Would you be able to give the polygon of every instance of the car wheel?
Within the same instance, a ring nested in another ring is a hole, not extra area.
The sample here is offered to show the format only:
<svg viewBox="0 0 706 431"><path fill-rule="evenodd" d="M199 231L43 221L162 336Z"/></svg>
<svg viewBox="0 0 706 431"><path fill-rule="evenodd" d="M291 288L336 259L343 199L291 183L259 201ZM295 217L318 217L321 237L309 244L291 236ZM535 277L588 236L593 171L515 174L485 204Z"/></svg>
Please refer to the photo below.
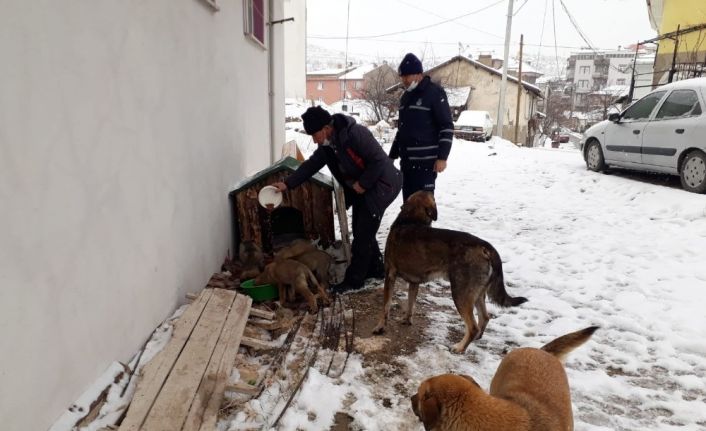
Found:
<svg viewBox="0 0 706 431"><path fill-rule="evenodd" d="M485 140L486 142L491 140L492 136L492 132L491 134L485 137Z"/></svg>
<svg viewBox="0 0 706 431"><path fill-rule="evenodd" d="M700 193L706 192L706 154L698 150L690 152L686 155L682 162L680 172L680 176L682 187L689 192Z"/></svg>
<svg viewBox="0 0 706 431"><path fill-rule="evenodd" d="M602 150L599 141L593 140L587 144L585 161L586 160L587 169L598 172L603 171L607 168L606 167Z"/></svg>

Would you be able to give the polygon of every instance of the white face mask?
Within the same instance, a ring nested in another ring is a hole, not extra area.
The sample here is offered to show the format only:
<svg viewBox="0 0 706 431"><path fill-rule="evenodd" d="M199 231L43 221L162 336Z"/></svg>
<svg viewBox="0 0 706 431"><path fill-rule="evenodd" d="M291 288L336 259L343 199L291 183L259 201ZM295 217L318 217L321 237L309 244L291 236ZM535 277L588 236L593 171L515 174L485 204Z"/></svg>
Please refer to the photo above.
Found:
<svg viewBox="0 0 706 431"><path fill-rule="evenodd" d="M418 85L418 81L412 81L408 87L407 87L406 91L409 92L414 90L417 86Z"/></svg>

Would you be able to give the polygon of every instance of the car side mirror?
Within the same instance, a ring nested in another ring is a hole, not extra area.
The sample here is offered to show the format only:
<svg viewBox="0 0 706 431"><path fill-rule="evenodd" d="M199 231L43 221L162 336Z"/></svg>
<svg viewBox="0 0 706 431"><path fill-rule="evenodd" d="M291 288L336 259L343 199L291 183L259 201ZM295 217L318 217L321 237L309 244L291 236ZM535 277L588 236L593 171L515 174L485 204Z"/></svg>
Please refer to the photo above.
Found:
<svg viewBox="0 0 706 431"><path fill-rule="evenodd" d="M609 114L608 119L608 120L615 123L619 123L621 118L620 114L616 113Z"/></svg>

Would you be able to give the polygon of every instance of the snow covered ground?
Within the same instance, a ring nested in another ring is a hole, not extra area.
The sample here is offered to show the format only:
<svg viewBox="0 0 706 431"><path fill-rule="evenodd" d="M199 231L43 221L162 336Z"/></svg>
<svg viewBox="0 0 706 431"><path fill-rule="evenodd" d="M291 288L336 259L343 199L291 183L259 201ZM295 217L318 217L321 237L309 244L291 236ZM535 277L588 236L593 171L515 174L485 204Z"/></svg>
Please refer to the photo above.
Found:
<svg viewBox="0 0 706 431"><path fill-rule="evenodd" d="M447 282L437 282L421 289L418 301L443 305L443 311L433 313L424 342L414 354L397 358L405 370L382 374L364 369L361 356L353 355L343 376L331 380L313 368L299 395L282 420L280 430L327 429L334 423L334 412L344 412L354 418L353 427L366 430L423 429L412 413L409 398L423 379L444 372L468 373L487 389L505 349L520 346L538 347L558 336L593 324L602 327L590 341L569 356L566 366L572 390L576 430L706 430L706 269L702 255L706 241L706 197L617 175L606 175L586 170L579 151L517 147L493 137L494 146L455 140L447 170L437 180L438 227L467 231L490 241L502 256L508 293L528 297L530 302L509 311L489 306L493 318L482 340L471 344L463 356L448 352L449 333L459 334L463 325L452 303ZM379 236L382 243L401 202L395 202L386 213ZM398 325L399 309L390 324ZM370 287L381 288L382 281Z"/></svg>

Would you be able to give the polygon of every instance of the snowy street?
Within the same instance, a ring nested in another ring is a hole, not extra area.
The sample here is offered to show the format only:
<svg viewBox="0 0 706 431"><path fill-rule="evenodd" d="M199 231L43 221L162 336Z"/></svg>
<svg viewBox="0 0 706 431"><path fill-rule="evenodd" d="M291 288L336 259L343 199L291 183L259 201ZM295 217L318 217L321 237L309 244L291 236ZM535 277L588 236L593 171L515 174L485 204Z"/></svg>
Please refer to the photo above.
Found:
<svg viewBox="0 0 706 431"><path fill-rule="evenodd" d="M447 351L463 332L463 324L453 305L445 280L419 288L417 322L425 311L429 324L419 325L422 340L414 352L396 357L390 364L366 363L362 355L353 356L343 377L332 381L314 370L282 421L283 429L328 429L334 422L334 413L343 412L353 418L352 428L370 430L423 429L411 410L409 398L424 378L451 371L473 376L486 390L504 351L520 346L538 347L558 336L595 324L601 327L591 340L568 356L566 367L571 387L576 430L633 430L706 429L706 340L703 333L706 326L706 268L702 255L706 241L706 196L688 193L678 188L656 185L622 174L608 175L587 171L579 151L519 148L493 137L494 150L486 144L455 140L447 170L437 180L438 221L434 226L467 231L492 243L502 257L508 294L527 297L529 302L511 310L488 306L493 317L482 340L471 344L463 356ZM399 326L406 302L406 289L398 287L392 314L389 326ZM392 203L377 238L383 243L401 202ZM376 319L382 304L370 303L370 309ZM356 334L360 338L374 340L369 332ZM381 291L382 281L370 286Z"/></svg>

